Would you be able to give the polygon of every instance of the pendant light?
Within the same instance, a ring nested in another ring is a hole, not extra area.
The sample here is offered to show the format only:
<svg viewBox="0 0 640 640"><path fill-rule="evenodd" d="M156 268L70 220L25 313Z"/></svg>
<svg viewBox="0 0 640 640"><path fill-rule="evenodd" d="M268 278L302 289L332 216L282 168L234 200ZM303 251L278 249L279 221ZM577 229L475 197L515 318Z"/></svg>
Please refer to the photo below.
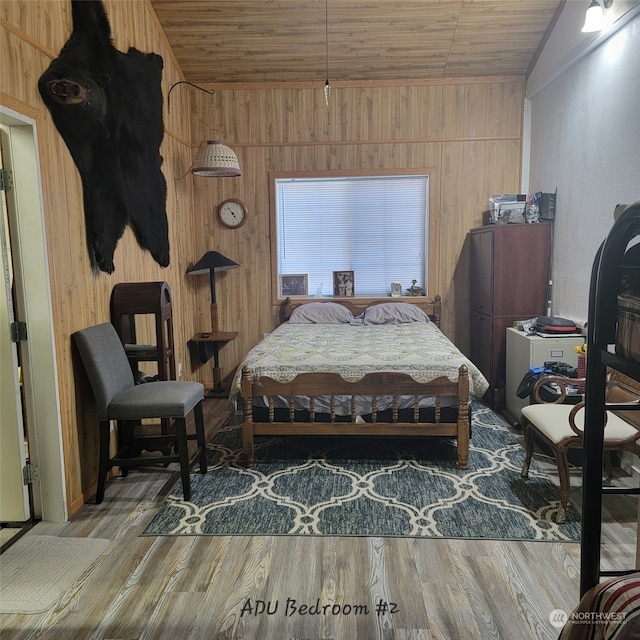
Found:
<svg viewBox="0 0 640 640"><path fill-rule="evenodd" d="M233 177L240 176L241 172L238 160L235 152L218 140L210 140L198 150L191 169L191 173L196 176L205 177Z"/></svg>
<svg viewBox="0 0 640 640"><path fill-rule="evenodd" d="M234 151L218 140L208 140L204 146L201 145L197 152L190 171L193 175L203 177L233 177L240 176L241 172L237 156ZM214 91L205 89L197 85L187 81L180 81L173 84L168 93L167 100L168 112L170 112L170 101L171 93L175 87L182 84L187 84L213 96ZM212 122L212 112L208 116L208 120ZM209 109L212 110L212 102L209 102Z"/></svg>
<svg viewBox="0 0 640 640"><path fill-rule="evenodd" d="M331 88L329 80L329 64L328 41L328 0L325 0L325 73L325 79L324 92L325 102L326 106L329 106L330 98Z"/></svg>

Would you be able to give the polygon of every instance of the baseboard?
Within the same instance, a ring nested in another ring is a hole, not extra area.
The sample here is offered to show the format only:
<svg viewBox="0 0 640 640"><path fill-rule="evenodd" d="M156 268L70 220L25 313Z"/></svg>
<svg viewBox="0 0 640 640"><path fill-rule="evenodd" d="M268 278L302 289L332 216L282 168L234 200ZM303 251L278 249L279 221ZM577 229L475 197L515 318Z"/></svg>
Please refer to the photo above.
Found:
<svg viewBox="0 0 640 640"><path fill-rule="evenodd" d="M521 426L518 419L516 419L505 407L499 411L499 413L503 419L504 418L507 423L512 427L519 430Z"/></svg>
<svg viewBox="0 0 640 640"><path fill-rule="evenodd" d="M620 468L632 476L633 478L640 479L640 461L637 456L633 455L631 452L623 451L618 453Z"/></svg>

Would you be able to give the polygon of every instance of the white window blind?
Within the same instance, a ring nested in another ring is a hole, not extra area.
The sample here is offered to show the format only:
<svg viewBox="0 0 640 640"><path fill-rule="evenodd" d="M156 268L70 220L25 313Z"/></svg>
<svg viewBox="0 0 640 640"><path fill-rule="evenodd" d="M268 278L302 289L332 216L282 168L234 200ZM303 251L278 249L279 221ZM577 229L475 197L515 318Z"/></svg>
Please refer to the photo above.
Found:
<svg viewBox="0 0 640 640"><path fill-rule="evenodd" d="M394 175L390 176L308 178L277 178L276 183L276 197L278 274L308 274L309 295L333 295L333 271L354 271L354 294L364 296L389 295L391 281L400 281L405 290L414 279L426 289L427 278L428 216L428 175Z"/></svg>

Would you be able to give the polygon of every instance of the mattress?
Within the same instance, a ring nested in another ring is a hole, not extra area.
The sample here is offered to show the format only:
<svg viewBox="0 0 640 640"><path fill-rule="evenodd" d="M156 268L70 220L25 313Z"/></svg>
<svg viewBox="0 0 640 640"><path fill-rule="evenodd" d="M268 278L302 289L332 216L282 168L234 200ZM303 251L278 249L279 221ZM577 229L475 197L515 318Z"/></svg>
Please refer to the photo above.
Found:
<svg viewBox="0 0 640 640"><path fill-rule="evenodd" d="M373 325L345 324L282 324L266 337L243 358L234 377L230 398L237 408L240 392L240 378L243 367L248 366L254 379L265 375L283 383L291 381L299 374L320 371L337 373L348 381L357 381L370 372L397 372L406 373L419 382L427 382L442 376L457 380L459 367L464 364L469 370L470 395L481 398L488 389L488 382L476 366L432 323L409 323ZM336 414L347 415L351 409L351 396L336 397ZM370 413L371 407L370 398L357 398L358 413ZM377 406L381 410L391 405L391 396L376 396ZM315 398L315 410L319 412L329 407L328 398ZM296 409L309 409L308 398L297 397ZM412 406L413 398L403 398L399 408ZM425 399L420 406L429 406L431 400ZM288 399L283 398L279 406L287 406ZM260 406L260 400L254 397L254 405Z"/></svg>

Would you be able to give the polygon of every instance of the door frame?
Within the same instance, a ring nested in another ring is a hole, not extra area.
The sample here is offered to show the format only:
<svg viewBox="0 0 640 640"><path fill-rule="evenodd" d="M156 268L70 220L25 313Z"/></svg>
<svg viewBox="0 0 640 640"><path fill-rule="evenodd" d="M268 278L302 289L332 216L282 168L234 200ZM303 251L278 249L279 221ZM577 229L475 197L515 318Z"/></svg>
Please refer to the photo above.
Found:
<svg viewBox="0 0 640 640"><path fill-rule="evenodd" d="M54 328L40 162L36 119L0 104L0 124L9 134L14 193L18 212L9 210L9 223L11 230L15 280L20 315L27 325L28 340L22 344L23 366L23 377L25 384L25 407L29 432L29 452L31 463L37 466L39 479L33 486L33 516L48 522L66 522L68 518L61 417Z"/></svg>

